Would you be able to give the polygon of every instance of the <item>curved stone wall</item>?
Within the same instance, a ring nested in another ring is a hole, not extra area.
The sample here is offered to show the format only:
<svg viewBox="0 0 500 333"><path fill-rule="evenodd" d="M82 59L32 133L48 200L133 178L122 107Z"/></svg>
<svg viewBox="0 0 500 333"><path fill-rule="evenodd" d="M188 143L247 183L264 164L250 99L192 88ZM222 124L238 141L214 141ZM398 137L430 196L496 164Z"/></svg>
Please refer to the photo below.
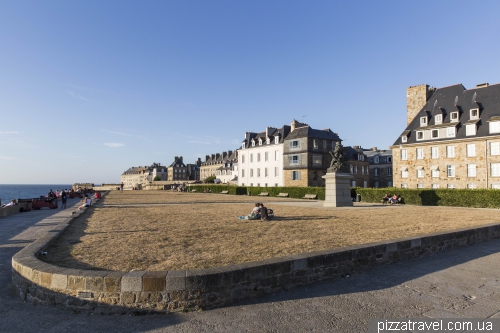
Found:
<svg viewBox="0 0 500 333"><path fill-rule="evenodd" d="M500 237L500 224L491 225L443 234L436 234L330 250L207 269L172 271L133 271L126 273L107 271L91 271L62 268L40 261L38 257L81 212L76 212L73 217L62 222L54 229L19 252L12 259L12 275L13 283L21 298L27 301L39 304L59 305L73 310L97 313L150 312L168 312L193 310L223 306L240 300L280 291L328 279L338 279L382 265L419 257L435 252L485 241Z"/></svg>

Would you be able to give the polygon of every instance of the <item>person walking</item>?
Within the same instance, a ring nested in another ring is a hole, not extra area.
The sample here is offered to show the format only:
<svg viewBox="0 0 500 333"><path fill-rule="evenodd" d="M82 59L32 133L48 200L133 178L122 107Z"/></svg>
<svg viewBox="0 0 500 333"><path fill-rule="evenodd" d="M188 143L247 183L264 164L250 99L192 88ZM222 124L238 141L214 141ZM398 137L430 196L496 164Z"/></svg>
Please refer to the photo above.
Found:
<svg viewBox="0 0 500 333"><path fill-rule="evenodd" d="M61 200L62 206L61 204L61 209L65 209L66 208L67 198L67 194L65 190L62 190L60 194Z"/></svg>

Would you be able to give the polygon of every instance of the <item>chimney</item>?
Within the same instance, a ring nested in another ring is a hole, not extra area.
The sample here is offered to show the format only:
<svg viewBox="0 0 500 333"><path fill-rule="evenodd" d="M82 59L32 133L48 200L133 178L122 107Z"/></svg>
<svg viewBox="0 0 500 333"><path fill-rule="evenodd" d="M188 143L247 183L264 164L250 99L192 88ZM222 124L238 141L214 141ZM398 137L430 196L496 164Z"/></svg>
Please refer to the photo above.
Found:
<svg viewBox="0 0 500 333"><path fill-rule="evenodd" d="M425 105L435 91L436 90L434 87L430 87L426 84L415 86L411 86L406 90L407 96L407 125L409 125L414 118Z"/></svg>
<svg viewBox="0 0 500 333"><path fill-rule="evenodd" d="M291 124L291 128L290 132L293 132L295 130L296 126L296 125L298 122L294 119Z"/></svg>
<svg viewBox="0 0 500 333"><path fill-rule="evenodd" d="M209 154L208 156L207 154L206 157L205 162L209 162L208 161L210 158Z"/></svg>
<svg viewBox="0 0 500 333"><path fill-rule="evenodd" d="M220 156L220 155L221 154L217 153L215 155L217 160Z"/></svg>
<svg viewBox="0 0 500 333"><path fill-rule="evenodd" d="M377 151L378 150L377 147L373 147L372 150L373 151Z"/></svg>
<svg viewBox="0 0 500 333"><path fill-rule="evenodd" d="M180 159L180 163L183 163L183 157L181 156L178 158Z"/></svg>
<svg viewBox="0 0 500 333"><path fill-rule="evenodd" d="M213 161L215 158L215 154L212 154L211 157Z"/></svg>
<svg viewBox="0 0 500 333"><path fill-rule="evenodd" d="M223 152L222 154L222 158L225 159L226 159L228 155L227 152Z"/></svg>
<svg viewBox="0 0 500 333"><path fill-rule="evenodd" d="M174 161L174 163L176 163L178 159L178 156L175 156Z"/></svg>
<svg viewBox="0 0 500 333"><path fill-rule="evenodd" d="M231 157L233 153L232 149L231 151L230 149L228 152L228 157Z"/></svg>

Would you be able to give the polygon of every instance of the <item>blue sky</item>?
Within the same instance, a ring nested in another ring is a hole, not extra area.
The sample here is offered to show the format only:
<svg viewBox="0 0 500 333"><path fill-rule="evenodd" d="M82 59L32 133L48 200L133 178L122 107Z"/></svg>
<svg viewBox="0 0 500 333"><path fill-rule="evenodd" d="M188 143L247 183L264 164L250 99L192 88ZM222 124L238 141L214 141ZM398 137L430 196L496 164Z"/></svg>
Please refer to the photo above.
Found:
<svg viewBox="0 0 500 333"><path fill-rule="evenodd" d="M246 131L262 132L266 126L280 127L296 119L317 128L330 128L344 140L344 144L387 149L406 127L406 87L425 83L438 88L462 82L467 89L484 82L500 83L499 51L500 47L500 1L128 1L4 1L0 5L0 184L93 182L97 184L118 182L121 173L131 166L148 165L157 162L167 165L179 154L189 163L210 154L238 148Z"/></svg>

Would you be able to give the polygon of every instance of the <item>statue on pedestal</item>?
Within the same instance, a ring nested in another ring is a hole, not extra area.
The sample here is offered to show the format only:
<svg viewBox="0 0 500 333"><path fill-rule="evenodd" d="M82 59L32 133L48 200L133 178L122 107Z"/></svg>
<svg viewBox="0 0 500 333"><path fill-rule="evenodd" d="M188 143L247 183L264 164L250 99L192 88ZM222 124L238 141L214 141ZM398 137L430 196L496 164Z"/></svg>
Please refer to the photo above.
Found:
<svg viewBox="0 0 500 333"><path fill-rule="evenodd" d="M347 172L348 174L348 168L347 166L344 162L344 156L343 147L339 140L337 141L334 152L331 151L329 152L332 157L331 164L330 162L330 167L327 169L327 173L334 172Z"/></svg>

